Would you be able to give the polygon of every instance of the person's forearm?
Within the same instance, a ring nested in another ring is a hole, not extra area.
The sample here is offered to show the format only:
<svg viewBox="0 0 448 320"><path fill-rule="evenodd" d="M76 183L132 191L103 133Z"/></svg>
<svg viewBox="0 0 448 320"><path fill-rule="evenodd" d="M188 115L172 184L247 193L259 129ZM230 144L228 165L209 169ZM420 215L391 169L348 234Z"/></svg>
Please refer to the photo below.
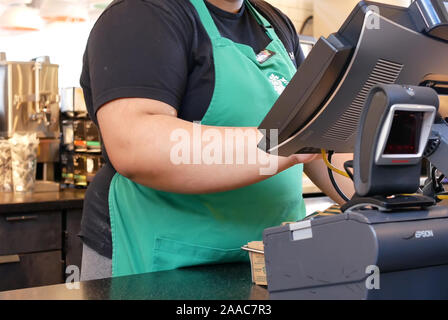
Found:
<svg viewBox="0 0 448 320"><path fill-rule="evenodd" d="M333 200L339 204L346 203L337 192L331 182L328 173L327 167L321 158L308 163L304 167L304 171L307 175L319 189ZM354 193L354 188L353 181L334 172L334 178L342 192L350 199ZM343 163L353 159L353 154L335 154L332 158L332 164L337 168L343 170Z"/></svg>
<svg viewBox="0 0 448 320"><path fill-rule="evenodd" d="M142 115L135 119L134 128L122 142L121 152L116 152L112 158L117 163L126 164L116 166L117 171L138 183L156 189L171 192L192 194L220 192L235 189L259 182L298 163L297 157L293 156L287 158L268 155L256 147L261 135L256 128L231 128L203 126L164 115ZM205 142L200 138L208 135L210 140ZM243 146L237 144L237 139L245 142ZM251 139L240 140L245 136L251 136ZM222 154L216 157L212 150ZM209 143L216 142L215 148ZM228 137L230 132L234 139Z"/></svg>

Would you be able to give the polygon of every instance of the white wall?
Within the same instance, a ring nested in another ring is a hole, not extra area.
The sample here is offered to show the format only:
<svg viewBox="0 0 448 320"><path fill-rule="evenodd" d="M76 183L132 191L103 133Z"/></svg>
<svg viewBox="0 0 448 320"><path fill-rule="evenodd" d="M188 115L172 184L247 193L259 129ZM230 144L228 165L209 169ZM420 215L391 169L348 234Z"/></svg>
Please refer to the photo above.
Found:
<svg viewBox="0 0 448 320"><path fill-rule="evenodd" d="M285 14L289 17L295 26L298 33L302 26L305 19L309 16L313 15L313 2L320 0L265 0L282 11Z"/></svg>
<svg viewBox="0 0 448 320"><path fill-rule="evenodd" d="M37 32L15 33L4 33L0 34L0 51L6 52L8 61L28 61L36 57L45 55L49 56L52 63L59 64L60 68L59 76L60 87L79 87L79 79L82 67L82 58L87 40L91 27L91 23L54 23Z"/></svg>
<svg viewBox="0 0 448 320"><path fill-rule="evenodd" d="M350 13L355 7L359 0L314 0L314 37L317 38L321 36L327 37L328 35L337 31ZM412 0L375 0L378 2L408 7Z"/></svg>

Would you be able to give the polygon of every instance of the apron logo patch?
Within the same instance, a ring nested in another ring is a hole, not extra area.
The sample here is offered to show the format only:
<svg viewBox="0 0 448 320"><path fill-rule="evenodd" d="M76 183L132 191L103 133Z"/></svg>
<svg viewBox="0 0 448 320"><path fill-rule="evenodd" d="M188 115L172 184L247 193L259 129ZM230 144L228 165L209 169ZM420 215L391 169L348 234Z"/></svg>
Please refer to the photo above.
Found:
<svg viewBox="0 0 448 320"><path fill-rule="evenodd" d="M262 51L256 56L258 63L262 64L268 60L276 54L276 53L270 50L266 49Z"/></svg>
<svg viewBox="0 0 448 320"><path fill-rule="evenodd" d="M275 91L280 95L284 90L289 83L290 82L283 77L273 73L271 73L268 78L272 85Z"/></svg>

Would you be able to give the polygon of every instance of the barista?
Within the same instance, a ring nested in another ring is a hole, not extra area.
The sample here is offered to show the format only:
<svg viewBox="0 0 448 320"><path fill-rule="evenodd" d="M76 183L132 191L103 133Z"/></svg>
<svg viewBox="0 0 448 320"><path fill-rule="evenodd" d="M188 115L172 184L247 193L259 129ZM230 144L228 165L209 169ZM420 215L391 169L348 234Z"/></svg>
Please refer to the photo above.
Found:
<svg viewBox="0 0 448 320"><path fill-rule="evenodd" d="M105 11L94 26L87 45L81 82L90 116L99 127L103 139L106 164L96 176L86 194L81 233L84 244L82 267L82 280L165 270L201 264L239 261L248 258L239 248L248 241L260 240L264 228L305 218L305 208L301 192L301 177L304 163L309 163L308 174L320 188L337 201L342 201L331 187L326 168L311 155L297 155L286 157L268 155L256 148L257 141L248 139L249 148L245 148L244 160L251 156L256 162L220 164L197 160L193 153L187 157L191 162L173 161L173 152L182 133L192 137L198 130L222 137L231 129L245 128L231 131L242 138L250 134L259 135L256 128L268 112L303 60L298 37L290 20L277 9L260 0L115 0ZM223 154L241 152L243 148L224 139L219 148ZM260 158L279 165L275 173L259 174L266 165ZM201 141L187 150L204 150L208 142Z"/></svg>

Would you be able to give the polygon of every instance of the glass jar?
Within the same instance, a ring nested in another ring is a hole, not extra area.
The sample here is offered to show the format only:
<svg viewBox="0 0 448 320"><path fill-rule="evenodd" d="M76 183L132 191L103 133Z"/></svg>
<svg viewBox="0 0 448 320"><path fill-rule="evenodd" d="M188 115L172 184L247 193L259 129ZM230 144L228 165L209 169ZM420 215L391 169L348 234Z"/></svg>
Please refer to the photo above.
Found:
<svg viewBox="0 0 448 320"><path fill-rule="evenodd" d="M12 171L11 150L9 141L5 139L0 139L0 192L12 192L13 190Z"/></svg>
<svg viewBox="0 0 448 320"><path fill-rule="evenodd" d="M36 173L37 153L39 141L35 133L27 134L16 134L10 139L12 167L12 174L14 189L15 192L32 192L34 188Z"/></svg>

